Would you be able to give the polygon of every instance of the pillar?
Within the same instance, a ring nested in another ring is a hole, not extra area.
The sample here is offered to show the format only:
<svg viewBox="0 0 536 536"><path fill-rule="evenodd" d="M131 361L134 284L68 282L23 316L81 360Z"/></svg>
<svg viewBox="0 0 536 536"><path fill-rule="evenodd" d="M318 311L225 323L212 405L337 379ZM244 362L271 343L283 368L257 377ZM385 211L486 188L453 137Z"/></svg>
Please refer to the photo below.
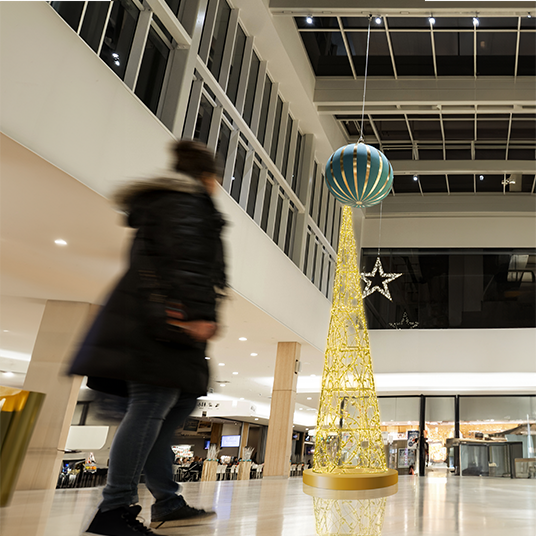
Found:
<svg viewBox="0 0 536 536"><path fill-rule="evenodd" d="M292 441L292 433L296 391L301 345L295 342L278 342L273 388L265 458L264 473L265 477L273 476L288 477L289 473Z"/></svg>
<svg viewBox="0 0 536 536"><path fill-rule="evenodd" d="M38 536L44 533L55 489L69 429L79 393L82 377L76 376L66 376L65 372L76 348L99 307L87 303L60 301L47 301L23 389L45 393L46 397L34 430L19 477L12 505L3 511L2 534L6 536L17 535Z"/></svg>

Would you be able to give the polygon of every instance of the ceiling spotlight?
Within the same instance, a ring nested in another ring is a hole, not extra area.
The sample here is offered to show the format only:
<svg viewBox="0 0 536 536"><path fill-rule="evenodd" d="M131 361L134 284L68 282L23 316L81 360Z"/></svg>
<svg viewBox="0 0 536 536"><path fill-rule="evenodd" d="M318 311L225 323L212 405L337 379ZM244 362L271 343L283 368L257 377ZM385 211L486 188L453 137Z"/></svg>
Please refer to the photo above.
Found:
<svg viewBox="0 0 536 536"><path fill-rule="evenodd" d="M245 337L241 337L240 336L239 341L247 341L247 338Z"/></svg>
<svg viewBox="0 0 536 536"><path fill-rule="evenodd" d="M211 358L207 356L205 358L206 360L210 360Z"/></svg>
<svg viewBox="0 0 536 536"><path fill-rule="evenodd" d="M113 54L112 52L112 57L115 59L119 59L119 55L118 54L114 52Z"/></svg>
<svg viewBox="0 0 536 536"><path fill-rule="evenodd" d="M379 16L375 18L375 23L378 25L380 25L382 22L381 16L380 18Z"/></svg>
<svg viewBox="0 0 536 536"><path fill-rule="evenodd" d="M532 16L530 12L527 14L527 18L532 18Z"/></svg>
<svg viewBox="0 0 536 536"><path fill-rule="evenodd" d="M234 375L238 375L240 373L236 372L231 373Z"/></svg>
<svg viewBox="0 0 536 536"><path fill-rule="evenodd" d="M482 175L480 175L479 178L479 180L484 180L484 176Z"/></svg>
<svg viewBox="0 0 536 536"><path fill-rule="evenodd" d="M428 19L431 25L434 25L436 21L434 17L432 16Z"/></svg>
<svg viewBox="0 0 536 536"><path fill-rule="evenodd" d="M226 387L224 386L227 384L223 383L218 384L222 387Z"/></svg>
<svg viewBox="0 0 536 536"><path fill-rule="evenodd" d="M219 366L225 366L225 363L219 363Z"/></svg>
<svg viewBox="0 0 536 536"><path fill-rule="evenodd" d="M307 397L307 400L312 400L312 397Z"/></svg>
<svg viewBox="0 0 536 536"><path fill-rule="evenodd" d="M306 19L307 24L312 24L313 22L313 17L311 16L307 16Z"/></svg>
<svg viewBox="0 0 536 536"><path fill-rule="evenodd" d="M55 242L56 245L65 246L67 245L67 242L65 240L61 239L56 239Z"/></svg>
<svg viewBox="0 0 536 536"><path fill-rule="evenodd" d="M260 418L255 418L256 421L260 420L258 419Z"/></svg>
<svg viewBox="0 0 536 536"><path fill-rule="evenodd" d="M473 24L474 26L478 26L479 25L479 21L478 17L473 17Z"/></svg>
<svg viewBox="0 0 536 536"><path fill-rule="evenodd" d="M418 176L416 175L414 175L413 178L414 181L418 181Z"/></svg>
<svg viewBox="0 0 536 536"><path fill-rule="evenodd" d="M300 411L304 409L303 408L299 408Z"/></svg>
<svg viewBox="0 0 536 536"><path fill-rule="evenodd" d="M9 371L5 371L7 372L3 372L3 376L6 377L14 377L14 373Z"/></svg>
<svg viewBox="0 0 536 536"><path fill-rule="evenodd" d="M257 353L251 353L250 356L254 357L258 355Z"/></svg>

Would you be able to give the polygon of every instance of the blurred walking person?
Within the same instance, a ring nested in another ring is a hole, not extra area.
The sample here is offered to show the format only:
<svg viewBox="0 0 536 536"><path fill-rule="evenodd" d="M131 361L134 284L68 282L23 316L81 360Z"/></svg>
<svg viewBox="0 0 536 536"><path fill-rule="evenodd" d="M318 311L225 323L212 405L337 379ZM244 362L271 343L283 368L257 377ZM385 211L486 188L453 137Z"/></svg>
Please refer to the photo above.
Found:
<svg viewBox="0 0 536 536"><path fill-rule="evenodd" d="M107 536L132 536L155 534L137 519L142 507L137 504L139 479L143 470L147 487L155 499L151 512L151 527L164 528L209 517L216 514L188 506L179 492L181 487L174 481L172 466L174 455L171 449L174 434L194 409L197 397L207 394L209 373L205 354L206 342L218 332L217 307L226 287L225 269L221 233L224 221L211 200L220 179L215 156L206 145L192 141L180 141L173 144L174 170L161 177L132 183L120 189L115 198L118 207L127 214L128 224L136 230L131 249L129 266L95 320L71 365L70 373L88 376L88 387L106 393L128 397L128 409L115 435L110 454L108 479L99 508L85 534Z"/></svg>

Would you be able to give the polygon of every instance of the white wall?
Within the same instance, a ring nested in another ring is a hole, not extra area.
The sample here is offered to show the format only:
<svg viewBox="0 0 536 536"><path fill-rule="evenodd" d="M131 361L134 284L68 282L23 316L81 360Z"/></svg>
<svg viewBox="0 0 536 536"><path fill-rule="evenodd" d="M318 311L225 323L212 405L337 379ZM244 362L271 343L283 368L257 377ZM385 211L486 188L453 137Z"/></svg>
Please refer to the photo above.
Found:
<svg viewBox="0 0 536 536"><path fill-rule="evenodd" d="M2 74L0 78L1 108L1 127L3 132L102 195L107 197L117 186L118 182L153 174L157 168L167 168L168 158L167 147L173 138L169 132L122 82L65 23L48 4L41 2L1 2L0 7L1 60ZM329 315L329 302L305 277L301 272L225 192L221 191L218 200L229 223L226 232L230 284L240 294L320 349L324 347ZM24 28L25 40L20 39L20 28Z"/></svg>

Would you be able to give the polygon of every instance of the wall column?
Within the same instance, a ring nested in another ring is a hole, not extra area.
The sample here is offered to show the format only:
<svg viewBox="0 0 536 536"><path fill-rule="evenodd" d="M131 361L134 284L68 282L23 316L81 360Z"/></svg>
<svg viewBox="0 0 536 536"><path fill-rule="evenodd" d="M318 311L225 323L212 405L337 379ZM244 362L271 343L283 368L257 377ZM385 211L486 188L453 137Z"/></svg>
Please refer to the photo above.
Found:
<svg viewBox="0 0 536 536"><path fill-rule="evenodd" d="M296 342L278 342L273 388L265 458L264 476L271 476L288 477L289 473L291 452L293 421L301 345Z"/></svg>
<svg viewBox="0 0 536 536"><path fill-rule="evenodd" d="M3 513L2 531L8 536L14 535L37 536L44 533L55 489L66 442L82 380L81 376L66 376L65 373L80 340L100 307L86 303L60 301L47 301L23 389L45 393L46 397L34 430L18 480L12 503Z"/></svg>

